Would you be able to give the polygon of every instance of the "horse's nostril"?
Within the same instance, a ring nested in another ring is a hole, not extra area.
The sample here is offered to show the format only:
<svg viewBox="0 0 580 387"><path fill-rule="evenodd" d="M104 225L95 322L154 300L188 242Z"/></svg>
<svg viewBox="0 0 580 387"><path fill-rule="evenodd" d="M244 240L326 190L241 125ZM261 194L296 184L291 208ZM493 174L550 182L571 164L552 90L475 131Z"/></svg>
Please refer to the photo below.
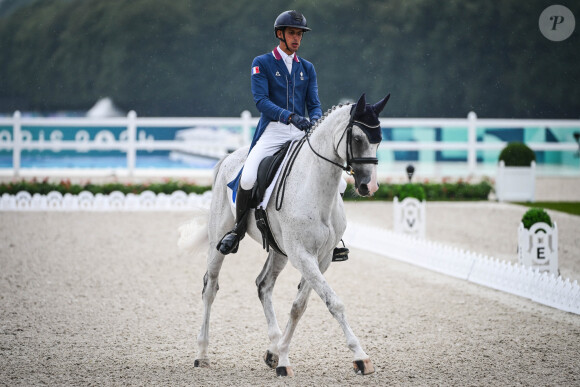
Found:
<svg viewBox="0 0 580 387"><path fill-rule="evenodd" d="M358 189L359 194L363 196L365 196L369 195L369 190L367 184L361 184Z"/></svg>

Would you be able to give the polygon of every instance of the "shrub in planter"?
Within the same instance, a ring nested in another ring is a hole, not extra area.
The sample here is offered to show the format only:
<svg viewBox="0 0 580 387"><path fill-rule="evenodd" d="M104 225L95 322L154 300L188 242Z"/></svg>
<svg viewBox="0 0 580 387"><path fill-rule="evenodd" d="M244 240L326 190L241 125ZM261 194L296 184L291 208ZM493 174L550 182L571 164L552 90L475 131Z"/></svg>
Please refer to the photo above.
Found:
<svg viewBox="0 0 580 387"><path fill-rule="evenodd" d="M522 166L529 167L532 161L536 160L535 154L533 150L523 143L519 142L511 142L502 150L499 156L499 160L504 162L506 166Z"/></svg>
<svg viewBox="0 0 580 387"><path fill-rule="evenodd" d="M425 200L426 196L423 187L417 184L408 183L401 186L397 192L396 195L400 201L401 201L408 197L415 198L421 201Z"/></svg>
<svg viewBox="0 0 580 387"><path fill-rule="evenodd" d="M520 264L536 269L541 272L548 272L559 276L558 261L558 231L556 223L552 223L550 216L541 208L530 208L524 215L518 229L518 257Z"/></svg>
<svg viewBox="0 0 580 387"><path fill-rule="evenodd" d="M550 216L541 208L531 208L523 215L522 221L524 228L529 230L534 224L540 222L548 224L551 228L553 225Z"/></svg>
<svg viewBox="0 0 580 387"><path fill-rule="evenodd" d="M499 163L496 179L495 192L499 201L535 201L535 154L529 147L522 143L510 143L500 152Z"/></svg>
<svg viewBox="0 0 580 387"><path fill-rule="evenodd" d="M426 196L425 191L421 185L408 183L401 186L398 190L394 199L393 207L394 221L394 230L397 232L402 232L420 237L425 237L426 225L426 211L425 200Z"/></svg>

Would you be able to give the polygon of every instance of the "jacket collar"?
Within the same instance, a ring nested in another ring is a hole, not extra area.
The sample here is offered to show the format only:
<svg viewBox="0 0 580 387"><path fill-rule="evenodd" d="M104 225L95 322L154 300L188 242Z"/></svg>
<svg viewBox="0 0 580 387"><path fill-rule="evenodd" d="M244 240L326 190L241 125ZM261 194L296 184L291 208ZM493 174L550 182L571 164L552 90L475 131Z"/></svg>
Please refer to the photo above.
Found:
<svg viewBox="0 0 580 387"><path fill-rule="evenodd" d="M282 56L280 52L278 51L280 50L278 46L276 46L273 50L272 52L276 60L282 60ZM299 62L298 56L295 52L294 55L294 62Z"/></svg>

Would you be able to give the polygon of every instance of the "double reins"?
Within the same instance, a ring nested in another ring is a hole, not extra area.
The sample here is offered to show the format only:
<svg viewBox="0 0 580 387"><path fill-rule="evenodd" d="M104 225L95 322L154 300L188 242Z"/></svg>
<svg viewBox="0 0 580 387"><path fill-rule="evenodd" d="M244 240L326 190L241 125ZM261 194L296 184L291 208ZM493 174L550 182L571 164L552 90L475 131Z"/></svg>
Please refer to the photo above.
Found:
<svg viewBox="0 0 580 387"><path fill-rule="evenodd" d="M349 175L354 176L354 171L351 164L378 164L378 158L374 157L353 157L352 144L352 130L354 125L368 127L366 128L371 128L371 127L361 122L355 120L354 116L356 105L353 105L351 109L349 122L346 127L335 149L337 153L340 145L346 134L347 149L346 154L347 158L346 162L346 166L344 166L327 158L316 152L309 141L310 133L307 133L306 138L310 148L318 157L342 169Z"/></svg>
<svg viewBox="0 0 580 387"><path fill-rule="evenodd" d="M354 125L363 126L370 129L371 127L361 122L354 120L354 116L356 105L352 105L349 122L346 127L335 149L336 153L346 133L347 149L346 151L347 155L346 166L329 159L317 152L310 143L310 136L311 132L309 130L291 151L287 162L281 176L281 181L278 187L276 197L276 210L279 211L282 207L287 179L292 169L297 156L306 141L313 153L320 158L338 167L346 172L349 176L354 176L354 171L351 164L378 164L378 158L374 157L352 157L352 130Z"/></svg>

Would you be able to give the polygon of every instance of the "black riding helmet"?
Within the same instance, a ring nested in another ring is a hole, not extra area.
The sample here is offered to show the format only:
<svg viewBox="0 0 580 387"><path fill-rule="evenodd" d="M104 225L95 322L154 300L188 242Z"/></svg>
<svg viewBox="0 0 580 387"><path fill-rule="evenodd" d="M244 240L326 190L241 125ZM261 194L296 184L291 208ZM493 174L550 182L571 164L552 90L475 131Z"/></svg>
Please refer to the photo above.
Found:
<svg viewBox="0 0 580 387"><path fill-rule="evenodd" d="M283 32L283 38L278 38L277 33L278 30L283 30L287 27L297 28L301 29L305 32L307 31L311 31L311 29L307 27L307 23L306 19L299 11L290 10L281 13L276 19L274 24L274 28L275 36L279 39L284 42L287 46L285 38L285 34Z"/></svg>

